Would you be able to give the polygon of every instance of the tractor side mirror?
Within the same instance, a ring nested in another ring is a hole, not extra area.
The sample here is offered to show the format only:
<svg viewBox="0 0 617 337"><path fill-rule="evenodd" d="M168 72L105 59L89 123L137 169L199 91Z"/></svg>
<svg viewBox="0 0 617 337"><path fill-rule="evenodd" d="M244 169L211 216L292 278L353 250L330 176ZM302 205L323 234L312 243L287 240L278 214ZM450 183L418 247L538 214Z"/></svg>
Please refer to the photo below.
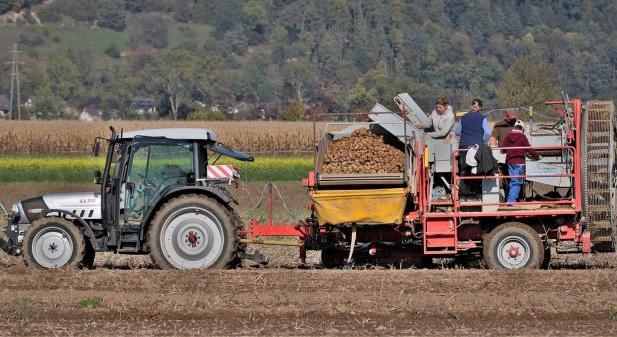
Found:
<svg viewBox="0 0 617 337"><path fill-rule="evenodd" d="M100 143L97 139L93 145L93 152L95 157L98 157L100 152Z"/></svg>
<svg viewBox="0 0 617 337"><path fill-rule="evenodd" d="M94 178L95 176L94 183L97 184L102 184L102 174L100 170L95 170L94 173Z"/></svg>

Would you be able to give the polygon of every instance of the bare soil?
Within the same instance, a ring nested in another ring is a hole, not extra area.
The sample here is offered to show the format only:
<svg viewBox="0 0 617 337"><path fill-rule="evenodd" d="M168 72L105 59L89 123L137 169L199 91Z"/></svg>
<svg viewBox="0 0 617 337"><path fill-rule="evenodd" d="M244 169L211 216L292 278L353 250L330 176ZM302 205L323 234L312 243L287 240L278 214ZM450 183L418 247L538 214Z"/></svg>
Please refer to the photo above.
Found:
<svg viewBox="0 0 617 337"><path fill-rule="evenodd" d="M485 270L479 262L463 263L447 259L435 260L434 268L400 270L387 268L359 267L352 270L326 270L321 267L318 253L310 252L306 266L298 266L296 249L276 247L260 248L272 261L267 267L254 267L249 263L237 270L164 271L156 270L147 256L116 255L109 253L97 254L95 270L37 270L24 267L21 258L0 254L0 331L0 335L217 335L329 335L470 335L493 336L510 335L609 336L617 333L617 254L558 255L551 264L551 270L504 272ZM0 200L16 201L25 193L24 188L35 189L31 194L58 190L58 186L13 186L9 189L0 185ZM290 194L288 207L293 211L303 208L305 192L295 184L281 187L283 194ZM263 186L248 186L241 204L253 203ZM66 186L66 191L81 190L83 186ZM247 206L240 211L245 212L251 207Z"/></svg>
<svg viewBox="0 0 617 337"><path fill-rule="evenodd" d="M252 269L221 271L106 270L80 271L65 270L39 271L17 266L0 270L0 282L5 285L0 300L0 335L331 335L591 335L617 335L617 298L616 285L617 271L600 269L586 270L528 271L509 273L480 270L352 270ZM86 304L94 298L96 303L90 309Z"/></svg>

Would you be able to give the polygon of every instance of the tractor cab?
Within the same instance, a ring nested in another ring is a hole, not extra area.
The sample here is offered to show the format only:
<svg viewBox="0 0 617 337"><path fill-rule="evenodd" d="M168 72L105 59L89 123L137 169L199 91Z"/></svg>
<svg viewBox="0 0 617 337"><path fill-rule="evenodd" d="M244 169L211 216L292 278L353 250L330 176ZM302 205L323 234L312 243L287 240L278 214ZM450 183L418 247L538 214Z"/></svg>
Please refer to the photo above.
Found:
<svg viewBox="0 0 617 337"><path fill-rule="evenodd" d="M222 155L243 161L254 161L252 156L229 149L218 143L215 133L209 129L185 128L153 129L128 132L117 135L112 127L112 138L106 140L109 144L104 172L95 172L96 182L101 184L101 204L102 216L101 223L110 237L105 243L107 247L122 252L142 252L144 248L141 244L153 214L166 200L191 191L208 194L225 204L230 201L229 193L221 186L239 179L239 172L232 165L214 165L222 174L215 176L209 174L208 161L214 162ZM94 146L95 156L99 151L101 138L96 138Z"/></svg>

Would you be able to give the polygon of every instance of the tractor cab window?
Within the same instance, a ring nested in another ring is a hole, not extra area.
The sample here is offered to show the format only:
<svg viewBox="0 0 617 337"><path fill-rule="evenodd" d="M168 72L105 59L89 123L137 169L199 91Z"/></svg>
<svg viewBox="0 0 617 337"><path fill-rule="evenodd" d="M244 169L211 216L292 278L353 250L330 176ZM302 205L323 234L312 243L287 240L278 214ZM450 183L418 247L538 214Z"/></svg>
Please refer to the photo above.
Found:
<svg viewBox="0 0 617 337"><path fill-rule="evenodd" d="M124 186L124 197L121 203L121 210L124 206L124 218L127 223L139 224L155 200L167 187L175 185L186 185L189 179L193 174L193 148L191 143L166 143L137 143L132 146L129 166Z"/></svg>

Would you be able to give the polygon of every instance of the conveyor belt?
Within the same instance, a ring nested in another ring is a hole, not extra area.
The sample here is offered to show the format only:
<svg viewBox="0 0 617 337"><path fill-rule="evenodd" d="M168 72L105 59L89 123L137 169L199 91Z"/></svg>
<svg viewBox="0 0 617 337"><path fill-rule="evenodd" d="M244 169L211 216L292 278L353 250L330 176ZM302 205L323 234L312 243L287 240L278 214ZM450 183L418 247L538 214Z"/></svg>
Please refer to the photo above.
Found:
<svg viewBox="0 0 617 337"><path fill-rule="evenodd" d="M617 231L616 227L615 200L615 178L613 172L615 165L615 154L616 150L614 104L610 101L593 101L588 103L587 108L582 120L583 160L583 211L588 223L594 250L599 251L614 251Z"/></svg>

